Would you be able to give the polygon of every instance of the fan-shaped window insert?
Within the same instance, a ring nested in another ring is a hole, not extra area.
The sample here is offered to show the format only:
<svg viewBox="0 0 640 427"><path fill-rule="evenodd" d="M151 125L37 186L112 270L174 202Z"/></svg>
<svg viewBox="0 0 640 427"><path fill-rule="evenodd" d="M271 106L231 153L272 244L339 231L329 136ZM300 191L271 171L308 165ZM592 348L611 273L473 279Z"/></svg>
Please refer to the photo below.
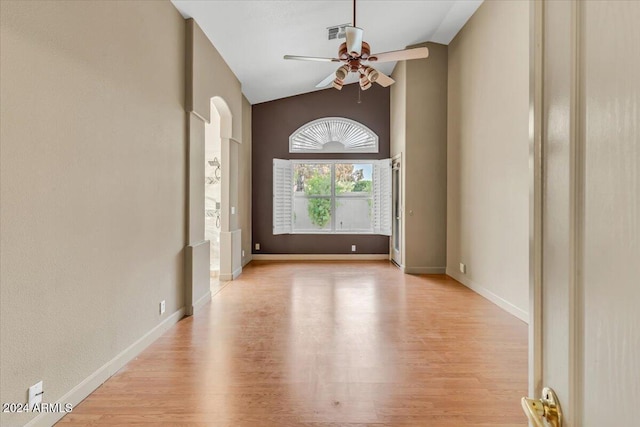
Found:
<svg viewBox="0 0 640 427"><path fill-rule="evenodd" d="M342 153L347 152L370 153L378 153L378 136L368 128L360 123L346 118L334 117L328 117L312 121L297 129L289 138L290 153Z"/></svg>

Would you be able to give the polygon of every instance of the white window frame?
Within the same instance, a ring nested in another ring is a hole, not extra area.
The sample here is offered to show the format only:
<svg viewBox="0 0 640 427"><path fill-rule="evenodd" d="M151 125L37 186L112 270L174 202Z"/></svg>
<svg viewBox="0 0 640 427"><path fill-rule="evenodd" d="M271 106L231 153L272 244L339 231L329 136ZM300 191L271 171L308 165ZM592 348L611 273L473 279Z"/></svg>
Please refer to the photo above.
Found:
<svg viewBox="0 0 640 427"><path fill-rule="evenodd" d="M391 159L378 160L374 159L322 159L302 159L290 160L274 159L273 182L273 234L340 234L391 235L391 210L392 206L391 187ZM326 231L320 230L295 231L293 225L293 212L296 198L331 198L331 229ZM326 196L318 195L317 197L311 196L295 195L293 189L293 172L295 164L331 164L331 194ZM372 164L372 191L369 196L341 196L335 194L335 164ZM336 229L335 218L335 207L336 200L341 198L348 199L365 199L372 200L372 229L365 231L341 231Z"/></svg>

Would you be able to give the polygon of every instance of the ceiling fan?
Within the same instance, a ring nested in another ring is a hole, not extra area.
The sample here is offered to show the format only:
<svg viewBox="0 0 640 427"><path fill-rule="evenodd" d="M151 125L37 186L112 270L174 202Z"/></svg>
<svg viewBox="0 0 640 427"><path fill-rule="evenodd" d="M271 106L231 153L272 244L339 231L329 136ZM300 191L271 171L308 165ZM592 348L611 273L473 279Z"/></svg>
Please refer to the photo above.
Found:
<svg viewBox="0 0 640 427"><path fill-rule="evenodd" d="M316 85L316 88L322 88L332 84L334 88L341 90L349 73L353 72L359 74L359 83L362 90L369 89L374 82L384 87L388 87L395 82L392 78L378 71L366 63L378 63L427 58L429 53L428 48L423 47L393 51L375 54L371 54L369 44L363 40L363 29L356 26L356 0L353 0L353 26L345 27L346 41L339 46L337 58L312 57L306 56L285 55L284 59L321 62L331 62L344 63L336 71Z"/></svg>

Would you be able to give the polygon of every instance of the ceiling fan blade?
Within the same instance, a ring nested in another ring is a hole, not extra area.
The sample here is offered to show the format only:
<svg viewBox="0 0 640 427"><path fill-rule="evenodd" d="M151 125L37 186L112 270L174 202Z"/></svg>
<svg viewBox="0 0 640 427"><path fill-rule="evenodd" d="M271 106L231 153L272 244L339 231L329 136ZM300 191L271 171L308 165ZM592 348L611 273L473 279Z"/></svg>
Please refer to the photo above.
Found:
<svg viewBox="0 0 640 427"><path fill-rule="evenodd" d="M336 78L335 72L332 72L332 73L320 82L314 87L319 88L325 87L331 84Z"/></svg>
<svg viewBox="0 0 640 427"><path fill-rule="evenodd" d="M427 58L429 54L429 51L427 47L421 47L417 48L386 52L377 54L371 54L367 61L376 62L390 62L406 60L418 59Z"/></svg>
<svg viewBox="0 0 640 427"><path fill-rule="evenodd" d="M346 40L347 52L352 56L356 57L360 56L362 50L363 34L363 29L356 27L349 26L345 28L346 36Z"/></svg>
<svg viewBox="0 0 640 427"><path fill-rule="evenodd" d="M383 73L379 71L378 70L378 75L376 80L374 81L383 87L387 87L395 83L395 80Z"/></svg>
<svg viewBox="0 0 640 427"><path fill-rule="evenodd" d="M284 59L291 60L311 61L318 62L341 62L339 59L335 58L314 57L304 56L288 55L284 55Z"/></svg>

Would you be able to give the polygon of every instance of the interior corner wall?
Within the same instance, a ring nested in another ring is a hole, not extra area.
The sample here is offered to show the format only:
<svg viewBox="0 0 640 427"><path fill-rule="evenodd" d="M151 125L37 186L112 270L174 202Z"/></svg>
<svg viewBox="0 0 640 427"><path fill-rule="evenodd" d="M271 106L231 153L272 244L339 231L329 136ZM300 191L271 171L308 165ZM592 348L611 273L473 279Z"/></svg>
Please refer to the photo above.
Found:
<svg viewBox="0 0 640 427"><path fill-rule="evenodd" d="M404 268L406 272L417 273L444 273L446 264L446 199L447 175L447 46L434 43L426 43L411 47L424 46L429 47L429 57L425 59L406 61L406 141L404 161L404 209L402 217L404 222Z"/></svg>
<svg viewBox="0 0 640 427"><path fill-rule="evenodd" d="M529 119L529 2L489 2L484 2L449 46L448 119L447 273L522 319L528 319L529 199L528 131ZM460 272L459 263L466 263L466 274Z"/></svg>
<svg viewBox="0 0 640 427"><path fill-rule="evenodd" d="M406 147L406 124L407 86L406 69L407 61L401 61L397 63L391 76L396 82L390 87L390 154L392 157L403 153Z"/></svg>
<svg viewBox="0 0 640 427"><path fill-rule="evenodd" d="M401 195L401 268L408 273L444 274L446 263L446 229L447 147L447 46L434 43L425 43L411 47L425 46L429 48L429 57L425 59L399 62L391 76L397 81L391 88L391 156L400 155L402 188Z"/></svg>
<svg viewBox="0 0 640 427"><path fill-rule="evenodd" d="M404 166L404 154L406 150L406 121L407 91L406 87L407 83L406 68L407 61L401 61L397 63L391 76L396 81L390 88L390 156L399 160ZM404 221L400 222L400 252L399 257L401 266L405 265L405 237ZM404 212L405 186L401 183L405 183L405 172L406 168L402 167L400 169L400 210Z"/></svg>
<svg viewBox="0 0 640 427"><path fill-rule="evenodd" d="M239 228L239 198L238 191L240 146L242 141L243 117L241 84L219 53L193 18L186 21L186 81L185 108L189 116L188 143L189 162L187 166L189 171L188 218L187 225L189 240L186 244L195 255L186 261L194 263L198 260L206 258L204 252L209 251L209 244L204 239L204 157L197 154L204 151L204 123L210 121L211 99L217 96L223 100L232 118L230 140L223 135L222 146L222 208L221 216L222 220L220 266L220 277L229 277L242 270L234 268L241 265L241 249L237 243L242 232ZM208 300L210 289L208 275L203 274L209 270L209 266L200 263L190 265L187 271L185 290L187 313L191 314L204 301ZM221 117L227 112L220 110ZM229 224L227 231L224 224Z"/></svg>
<svg viewBox="0 0 640 427"><path fill-rule="evenodd" d="M242 143L239 148L239 163L238 167L239 173L239 198L238 207L239 225L242 230L242 251L244 251L244 255L242 255L242 266L246 265L252 258L251 244L252 240L251 216L252 212L252 182L251 178L252 174L251 166L252 162L252 138L251 129L252 107L248 100L243 95L242 110Z"/></svg>
<svg viewBox="0 0 640 427"><path fill-rule="evenodd" d="M357 103L359 86L355 84L345 85L341 91L332 88L258 104L252 105L252 202L253 246L260 242L260 250L253 250L253 254L351 254L351 245L355 244L358 249L357 254L389 254L389 240L388 236L359 234L294 234L272 235L272 201L273 159L380 159L389 158L389 89L374 85L368 90L361 93L362 104ZM323 117L344 117L360 122L376 133L379 138L379 153L328 154L289 153L289 136L301 126L311 121Z"/></svg>
<svg viewBox="0 0 640 427"><path fill-rule="evenodd" d="M0 1L0 236L0 372L1 402L25 402L28 387L43 379L46 402L71 401L84 397L158 334L167 322L180 319L184 304L183 287L186 205L185 68L185 21L170 2L66 2ZM38 414L14 414L0 413L1 426L23 425ZM41 414L39 425L50 425L63 414ZM159 301L166 300L166 314L159 315Z"/></svg>

